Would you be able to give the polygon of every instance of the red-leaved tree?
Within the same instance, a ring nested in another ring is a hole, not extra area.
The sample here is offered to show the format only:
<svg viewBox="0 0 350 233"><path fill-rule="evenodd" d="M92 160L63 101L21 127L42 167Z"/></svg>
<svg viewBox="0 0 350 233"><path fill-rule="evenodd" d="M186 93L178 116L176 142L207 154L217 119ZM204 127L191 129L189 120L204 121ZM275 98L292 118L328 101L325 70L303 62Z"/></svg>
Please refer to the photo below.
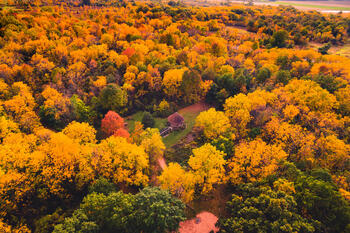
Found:
<svg viewBox="0 0 350 233"><path fill-rule="evenodd" d="M106 138L116 133L118 129L124 129L124 120L120 115L113 111L108 111L108 112L102 120L101 123L101 130Z"/></svg>

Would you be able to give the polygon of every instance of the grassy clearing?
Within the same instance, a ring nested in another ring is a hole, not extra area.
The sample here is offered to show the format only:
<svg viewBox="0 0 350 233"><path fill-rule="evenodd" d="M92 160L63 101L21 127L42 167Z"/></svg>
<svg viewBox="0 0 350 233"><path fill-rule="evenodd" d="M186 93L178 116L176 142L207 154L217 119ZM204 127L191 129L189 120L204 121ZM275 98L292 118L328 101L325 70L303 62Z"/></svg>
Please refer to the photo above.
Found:
<svg viewBox="0 0 350 233"><path fill-rule="evenodd" d="M192 129L194 125L196 116L200 113L193 113L189 112L181 113L181 109L179 112L184 118L186 123L186 127L184 130L180 131L175 131L168 135L167 137L163 138L163 140L167 148L168 148L174 145L181 139L187 135ZM138 112L128 117L127 117L126 121L128 124L128 128L131 132L132 131L134 130L135 122L137 121L142 122L143 112ZM160 118L156 117L155 120L155 127L153 128L157 128L160 130L165 127L166 127L167 122L167 118Z"/></svg>
<svg viewBox="0 0 350 233"><path fill-rule="evenodd" d="M185 129L181 131L177 131L173 132L163 139L164 142L167 148L171 147L184 137L189 133L190 133L195 123L195 119L199 113L195 112L182 112L180 109L179 113L184 117L186 125L186 127Z"/></svg>
<svg viewBox="0 0 350 233"><path fill-rule="evenodd" d="M350 10L350 7L338 6L333 6L310 4L299 3L289 2L282 2L276 1L278 2L273 2L274 4L285 5L297 6L311 8L317 9L334 10L346 10L346 11Z"/></svg>
<svg viewBox="0 0 350 233"><path fill-rule="evenodd" d="M188 134L190 133L195 123L195 120L201 111L203 111L209 108L205 103L201 102L198 103L179 110L178 112L184 117L186 125L186 129L179 131L175 131L169 134L167 137L163 138L163 141L167 148L174 146L174 145ZM142 121L143 114L144 113L140 111L128 117L126 117L126 121L128 124L128 130L133 131L135 124L136 121ZM156 117L155 120L155 124L154 128L158 128L159 130L167 126L167 118L160 118Z"/></svg>
<svg viewBox="0 0 350 233"><path fill-rule="evenodd" d="M181 131L177 131L173 132L165 138L164 137L164 142L168 149L169 148L173 146L180 140L186 136L187 134L191 132L193 127L195 123L195 120L199 113L209 108L210 107L203 102L198 102L198 103L188 106L178 111L179 113L180 114L184 117L186 125L186 129L185 129Z"/></svg>
<svg viewBox="0 0 350 233"><path fill-rule="evenodd" d="M337 47L331 47L329 51L332 55L333 54L344 56L350 57L350 43L348 43L343 46Z"/></svg>
<svg viewBox="0 0 350 233"><path fill-rule="evenodd" d="M343 56L350 57L350 41L349 41L344 44L345 45L340 46L336 46L332 45L328 52L329 54L333 54ZM323 46L324 44L312 42L309 43L309 48L313 49L317 51L318 51L318 48Z"/></svg>
<svg viewBox="0 0 350 233"><path fill-rule="evenodd" d="M131 132L132 131L134 130L135 122L137 121L141 122L142 121L143 113L144 112L140 111L128 117L127 118L126 122L128 123L128 128ZM165 118L161 118L155 117L155 124L154 128L158 128L159 130L165 127L166 127L167 119Z"/></svg>

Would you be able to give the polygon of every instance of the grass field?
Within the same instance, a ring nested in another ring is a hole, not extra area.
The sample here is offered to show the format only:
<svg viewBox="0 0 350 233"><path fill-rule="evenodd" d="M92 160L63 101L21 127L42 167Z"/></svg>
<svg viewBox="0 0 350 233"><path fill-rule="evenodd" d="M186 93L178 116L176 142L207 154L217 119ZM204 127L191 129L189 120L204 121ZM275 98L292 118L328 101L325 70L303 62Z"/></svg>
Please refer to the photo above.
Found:
<svg viewBox="0 0 350 233"><path fill-rule="evenodd" d="M171 147L184 137L189 133L190 133L194 125L195 121L195 119L199 113L192 113L190 112L184 113L180 111L178 112L184 117L186 124L186 128L183 130L179 131L175 131L171 133L166 137L163 140L167 148Z"/></svg>
<svg viewBox="0 0 350 233"><path fill-rule="evenodd" d="M333 54L344 56L350 57L350 43L348 43L343 46L337 47L331 47L329 51L332 55Z"/></svg>
<svg viewBox="0 0 350 233"><path fill-rule="evenodd" d="M175 131L169 134L167 137L163 138L163 140L167 148L168 148L174 145L181 139L187 135L191 130L194 124L195 120L195 119L198 114L192 113L184 113L186 114L182 114L185 120L187 127L183 130L179 131ZM126 122L128 123L128 127L130 131L133 131L135 124L136 121L142 122L143 112L138 112L134 114L127 118ZM155 124L154 128L158 128L160 130L166 127L167 119L165 118L154 118L155 120Z"/></svg>
<svg viewBox="0 0 350 233"><path fill-rule="evenodd" d="M170 148L183 138L189 133L190 133L195 123L195 119L201 111L208 109L207 105L201 102L196 104L195 104L179 110L178 112L184 117L186 125L186 129L179 131L175 131L169 134L167 137L163 138L163 140L167 148ZM142 122L143 112L138 112L128 117L126 117L126 122L128 123L128 127L129 131L133 131L135 124L136 121ZM167 118L160 118L156 117L155 120L155 124L154 128L158 128L160 130L166 127L167 122Z"/></svg>
<svg viewBox="0 0 350 233"><path fill-rule="evenodd" d="M336 46L332 45L328 52L328 54L333 54L343 56L350 57L350 41L349 41L344 44L345 45L340 46ZM323 46L323 44L312 42L309 43L309 48L313 49L317 51L318 51L318 48Z"/></svg>
<svg viewBox="0 0 350 233"><path fill-rule="evenodd" d="M184 117L186 125L185 129L181 131L177 131L173 132L166 137L163 140L167 148L169 148L176 144L177 142L183 138L189 133L190 133L195 123L195 120L199 113L209 108L210 107L203 102L198 102L200 103L197 103L179 110L178 112Z"/></svg>
<svg viewBox="0 0 350 233"><path fill-rule="evenodd" d="M140 111L126 118L126 122L128 123L128 128L131 132L132 131L134 130L135 122L137 121L141 122L142 120L143 114L144 113ZM159 130L165 127L166 127L167 119L165 118L160 118L156 117L155 120L155 124L154 128L158 128Z"/></svg>
<svg viewBox="0 0 350 233"><path fill-rule="evenodd" d="M169 148L175 144L189 133L190 133L194 125L195 121L195 119L199 113L200 112L193 112L181 111L180 109L179 113L184 117L186 124L186 128L183 130L179 131L175 131L169 134L167 137L163 138L164 144L165 144L167 148ZM128 117L126 121L128 123L128 127L130 131L133 131L135 124L136 121L142 122L143 112L138 112ZM155 120L155 124L154 128L158 128L160 130L165 127L167 122L167 118L154 118Z"/></svg>

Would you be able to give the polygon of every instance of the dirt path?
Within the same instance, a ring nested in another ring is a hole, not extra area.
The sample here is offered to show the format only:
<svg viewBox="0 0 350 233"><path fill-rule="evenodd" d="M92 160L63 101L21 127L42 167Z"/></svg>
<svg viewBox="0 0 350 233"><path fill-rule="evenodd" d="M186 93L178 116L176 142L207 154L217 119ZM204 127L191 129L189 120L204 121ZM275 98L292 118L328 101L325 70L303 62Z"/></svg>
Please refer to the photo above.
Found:
<svg viewBox="0 0 350 233"><path fill-rule="evenodd" d="M160 157L162 158L158 158L158 163L162 170L163 170L167 167L164 157Z"/></svg>
<svg viewBox="0 0 350 233"><path fill-rule="evenodd" d="M218 219L214 214L205 211L198 214L197 214L195 218L181 222L180 225L179 232L182 233L208 233L212 231L216 233L216 232L220 231L219 230L215 225ZM208 105L203 101L202 101L184 108L178 111L181 114L196 114L203 111L207 110L211 107ZM160 168L163 170L167 167L166 161L165 161L164 157L160 157L157 161Z"/></svg>
<svg viewBox="0 0 350 233"><path fill-rule="evenodd" d="M200 102L199 102L195 104L191 105L181 109L178 111L180 114L193 113L198 113L209 109L211 107L203 101L202 101Z"/></svg>

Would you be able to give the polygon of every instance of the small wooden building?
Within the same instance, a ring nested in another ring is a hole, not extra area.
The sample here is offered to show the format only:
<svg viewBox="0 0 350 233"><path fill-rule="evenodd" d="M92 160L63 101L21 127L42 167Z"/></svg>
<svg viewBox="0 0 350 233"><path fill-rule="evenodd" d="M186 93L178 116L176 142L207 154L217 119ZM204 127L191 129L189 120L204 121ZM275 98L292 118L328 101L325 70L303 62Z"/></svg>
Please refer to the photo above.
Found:
<svg viewBox="0 0 350 233"><path fill-rule="evenodd" d="M186 128L185 120L184 120L183 116L182 116L177 112L175 112L167 118L168 122L168 125L174 130L181 130Z"/></svg>

